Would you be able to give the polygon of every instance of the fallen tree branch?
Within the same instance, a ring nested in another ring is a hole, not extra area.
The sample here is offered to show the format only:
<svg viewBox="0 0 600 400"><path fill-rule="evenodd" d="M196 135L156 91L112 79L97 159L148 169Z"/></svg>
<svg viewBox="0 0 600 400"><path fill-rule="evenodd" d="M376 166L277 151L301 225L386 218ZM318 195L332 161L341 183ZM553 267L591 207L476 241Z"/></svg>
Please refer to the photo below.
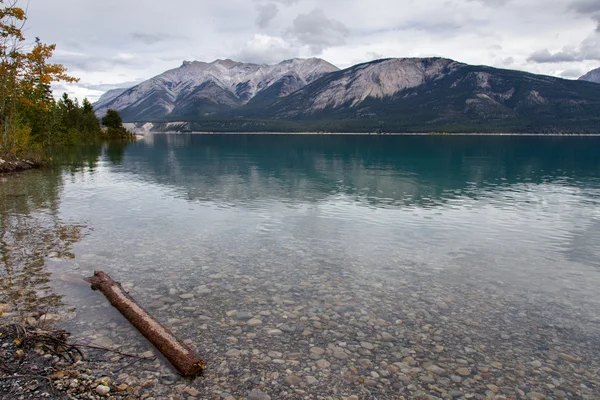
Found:
<svg viewBox="0 0 600 400"><path fill-rule="evenodd" d="M86 281L90 283L93 290L100 290L115 308L133 325L165 356L181 375L188 377L196 377L201 375L207 364L186 345L174 336L171 332L140 306L134 300L122 287L120 283L115 281L107 274L101 271L96 271L93 277L85 278Z"/></svg>

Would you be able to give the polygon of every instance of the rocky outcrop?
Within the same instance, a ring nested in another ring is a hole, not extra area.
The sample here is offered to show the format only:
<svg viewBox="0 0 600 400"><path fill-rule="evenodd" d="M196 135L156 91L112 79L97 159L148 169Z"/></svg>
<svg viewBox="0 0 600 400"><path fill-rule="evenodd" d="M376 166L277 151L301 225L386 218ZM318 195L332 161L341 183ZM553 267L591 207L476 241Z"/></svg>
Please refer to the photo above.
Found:
<svg viewBox="0 0 600 400"><path fill-rule="evenodd" d="M12 160L7 160L0 158L0 173L8 173L15 172L32 169L40 166L31 161L25 160L16 159Z"/></svg>

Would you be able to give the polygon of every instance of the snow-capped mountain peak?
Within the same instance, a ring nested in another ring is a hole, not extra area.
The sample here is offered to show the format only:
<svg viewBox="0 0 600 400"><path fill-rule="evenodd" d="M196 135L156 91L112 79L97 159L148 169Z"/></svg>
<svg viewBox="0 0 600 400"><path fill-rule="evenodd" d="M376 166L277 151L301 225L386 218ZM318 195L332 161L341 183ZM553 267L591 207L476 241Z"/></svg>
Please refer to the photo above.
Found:
<svg viewBox="0 0 600 400"><path fill-rule="evenodd" d="M219 59L209 63L200 61L184 61L180 67L165 72L121 93L117 96L103 96L95 105L97 115L103 115L109 107L117 109L129 119L136 119L143 116L161 117L175 112L181 114L192 113L209 113L217 109L228 108L245 104L262 92L277 83L283 85L279 95L288 95L291 89L296 90L327 74L339 69L322 59L312 58L310 59L290 59L274 65L236 62L230 59ZM285 85L285 80L293 80L293 85ZM198 102L211 103L200 107Z"/></svg>

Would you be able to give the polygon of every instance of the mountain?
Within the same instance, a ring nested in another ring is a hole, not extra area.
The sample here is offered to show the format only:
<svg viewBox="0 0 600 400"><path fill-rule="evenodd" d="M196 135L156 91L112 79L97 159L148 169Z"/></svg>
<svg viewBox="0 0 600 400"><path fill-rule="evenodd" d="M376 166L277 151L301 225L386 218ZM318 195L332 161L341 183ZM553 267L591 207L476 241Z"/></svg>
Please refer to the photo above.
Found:
<svg viewBox="0 0 600 400"><path fill-rule="evenodd" d="M522 132L599 131L600 113L600 91L595 84L484 66L473 66L441 58L421 59L386 59L358 65L342 71L332 73L294 93L275 102L263 113L263 117L286 120L333 121L343 125L398 131L471 131Z"/></svg>
<svg viewBox="0 0 600 400"><path fill-rule="evenodd" d="M313 58L287 60L275 65L241 63L230 60L219 60L209 63L195 61L191 62L185 61L180 67L168 71L114 96L103 97L95 105L96 114L102 116L108 108L118 109L125 121L155 120L166 117L171 118L183 118L211 116L224 111L242 106L258 96L257 102L273 100L297 90L338 68L321 59Z"/></svg>
<svg viewBox="0 0 600 400"><path fill-rule="evenodd" d="M108 105L119 110L127 122L153 122L153 130L214 131L311 131L364 132L469 132L596 133L600 132L600 91L595 83L575 81L517 71L470 65L443 58L393 58L360 64L341 71L322 60L291 60L272 66L239 63L229 60L218 60L210 64L193 62L142 83L113 99Z"/></svg>
<svg viewBox="0 0 600 400"><path fill-rule="evenodd" d="M600 68L598 68L591 71L579 78L579 80L587 81L596 83L600 83Z"/></svg>
<svg viewBox="0 0 600 400"><path fill-rule="evenodd" d="M102 95L94 105L94 107L102 108L103 104L111 102L114 99L119 96L127 90L129 89L127 88L115 88L117 89L113 89L109 90Z"/></svg>

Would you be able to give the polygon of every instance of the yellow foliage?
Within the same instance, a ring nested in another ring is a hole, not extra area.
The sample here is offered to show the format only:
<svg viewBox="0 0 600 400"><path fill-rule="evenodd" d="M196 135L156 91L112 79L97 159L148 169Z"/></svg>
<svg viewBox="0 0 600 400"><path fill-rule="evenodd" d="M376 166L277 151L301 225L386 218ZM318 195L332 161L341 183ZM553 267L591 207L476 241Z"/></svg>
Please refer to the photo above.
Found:
<svg viewBox="0 0 600 400"><path fill-rule="evenodd" d="M31 128L27 126L20 126L15 129L14 153L19 154L25 151L29 148L31 136L30 137L31 132Z"/></svg>
<svg viewBox="0 0 600 400"><path fill-rule="evenodd" d="M54 44L43 44L37 37L33 46L26 46L23 32L24 24L27 18L25 10L17 6L18 0L0 0L0 155L16 155L30 148L31 142L31 129L19 125L17 115L18 109L27 108L34 108L45 112L49 111L54 101L51 92L51 83L60 81L77 82L77 78L67 75L65 66L48 62L56 48Z"/></svg>

